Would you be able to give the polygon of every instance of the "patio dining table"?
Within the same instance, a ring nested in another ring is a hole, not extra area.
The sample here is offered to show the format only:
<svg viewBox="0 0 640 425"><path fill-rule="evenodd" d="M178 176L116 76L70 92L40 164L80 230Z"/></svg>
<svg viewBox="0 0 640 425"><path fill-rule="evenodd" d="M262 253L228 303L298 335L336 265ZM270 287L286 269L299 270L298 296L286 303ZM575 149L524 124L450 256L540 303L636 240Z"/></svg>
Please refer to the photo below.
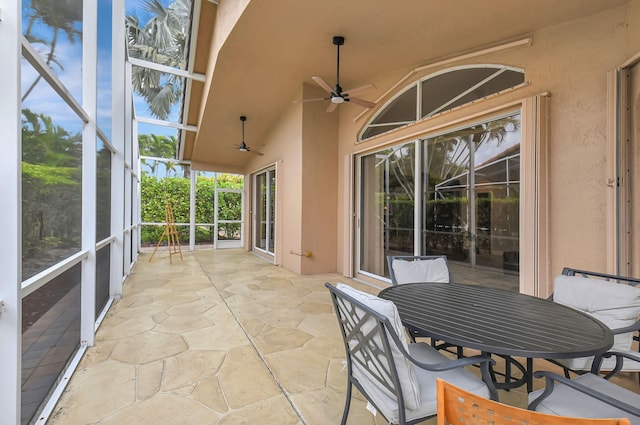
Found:
<svg viewBox="0 0 640 425"><path fill-rule="evenodd" d="M381 298L391 300L396 304L404 326L415 328L434 339L454 345L504 357L508 365L513 364L523 372L523 378L513 381L507 366L505 382L497 385L502 388L510 388L525 384L529 393L532 389L533 358L552 359L582 357L603 354L613 345L613 334L607 326L585 313L552 301L511 291L474 285L447 283L411 283L389 287L378 293ZM526 358L526 367L516 361L513 357Z"/></svg>

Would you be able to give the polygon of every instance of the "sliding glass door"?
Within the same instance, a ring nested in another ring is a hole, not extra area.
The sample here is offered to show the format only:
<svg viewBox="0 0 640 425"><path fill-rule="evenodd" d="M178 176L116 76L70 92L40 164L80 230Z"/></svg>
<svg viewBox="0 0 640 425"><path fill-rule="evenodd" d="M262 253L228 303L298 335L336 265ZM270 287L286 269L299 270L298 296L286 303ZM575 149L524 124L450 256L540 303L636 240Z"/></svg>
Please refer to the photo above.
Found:
<svg viewBox="0 0 640 425"><path fill-rule="evenodd" d="M426 176L425 193L426 205L424 219L424 235L421 252L447 255L449 259L466 263L472 266L482 266L518 271L519 231L519 214L520 126L520 115L516 114L475 125L425 140L425 152Z"/></svg>
<svg viewBox="0 0 640 425"><path fill-rule="evenodd" d="M260 251L273 256L275 244L275 215L276 183L276 171L274 167L254 175L254 207L253 246L254 250Z"/></svg>
<svg viewBox="0 0 640 425"><path fill-rule="evenodd" d="M415 190L415 141L361 157L360 166L361 189L360 194L360 248L359 257L361 270L374 275L385 276L386 255L406 253L412 255L414 251L414 238L415 228L414 224Z"/></svg>
<svg viewBox="0 0 640 425"><path fill-rule="evenodd" d="M516 276L519 270L520 142L520 113L515 113L364 155L359 158L359 213L358 271L376 276L387 276L386 255L447 255L448 259L461 265L491 269Z"/></svg>

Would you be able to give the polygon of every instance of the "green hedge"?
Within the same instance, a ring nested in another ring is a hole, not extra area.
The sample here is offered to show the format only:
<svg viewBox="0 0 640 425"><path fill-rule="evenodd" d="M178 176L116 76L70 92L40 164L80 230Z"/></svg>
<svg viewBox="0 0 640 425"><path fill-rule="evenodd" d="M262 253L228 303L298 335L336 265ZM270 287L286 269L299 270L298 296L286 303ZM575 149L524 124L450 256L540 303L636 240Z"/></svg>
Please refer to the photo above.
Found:
<svg viewBox="0 0 640 425"><path fill-rule="evenodd" d="M141 218L143 222L154 222L165 223L165 200L170 201L176 223L189 223L190 180L182 177L174 177L158 178L144 173L141 183ZM214 206L215 186L214 177L198 176L196 180L196 223L214 223L215 215ZM229 219L233 217L241 216L241 204L236 198L225 193L219 193L219 219ZM143 226L141 232L141 244L156 244L164 232L164 225L159 226ZM242 189L243 185L242 176L224 174L217 176L217 188ZM213 227L197 226L196 231L196 243L213 242ZM189 240L189 226L177 226L180 242L186 244ZM232 232L239 229L239 224L227 225L227 232Z"/></svg>

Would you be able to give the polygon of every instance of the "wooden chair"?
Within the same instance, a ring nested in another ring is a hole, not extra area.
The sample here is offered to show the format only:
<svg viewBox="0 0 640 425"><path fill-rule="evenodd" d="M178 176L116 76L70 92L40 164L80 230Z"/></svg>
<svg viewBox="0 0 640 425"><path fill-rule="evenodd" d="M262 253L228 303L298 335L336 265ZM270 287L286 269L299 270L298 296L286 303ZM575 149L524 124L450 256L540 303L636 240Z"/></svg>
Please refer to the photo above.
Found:
<svg viewBox="0 0 640 425"><path fill-rule="evenodd" d="M552 415L519 408L507 405L478 396L438 378L437 383L437 396L438 402L437 425L520 425L524 424L533 425L630 425L629 420L625 418L599 419L587 419L583 418Z"/></svg>

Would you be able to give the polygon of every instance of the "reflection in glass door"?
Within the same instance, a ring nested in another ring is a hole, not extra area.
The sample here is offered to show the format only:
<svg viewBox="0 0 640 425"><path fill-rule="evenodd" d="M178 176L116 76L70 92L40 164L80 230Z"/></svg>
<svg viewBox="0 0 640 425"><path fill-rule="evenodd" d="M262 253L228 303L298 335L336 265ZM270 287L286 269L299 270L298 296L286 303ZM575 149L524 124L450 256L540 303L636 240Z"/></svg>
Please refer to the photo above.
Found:
<svg viewBox="0 0 640 425"><path fill-rule="evenodd" d="M493 280L505 280L510 289L518 290L519 255L520 155L520 113L514 113L436 136L403 144L361 156L358 162L359 169L357 269L359 273L375 276L389 276L386 267L386 255L446 255L452 264L466 269L455 277L464 282L463 274L468 274L479 282L478 274L470 271L468 266L488 269L494 275ZM495 279L495 271L505 278Z"/></svg>
<svg viewBox="0 0 640 425"><path fill-rule="evenodd" d="M426 181L424 185L426 204L424 211L424 237L421 251L427 254L446 254L450 260L463 262L473 266L483 266L511 272L519 272L519 223L520 115L516 114L465 128L425 140Z"/></svg>
<svg viewBox="0 0 640 425"><path fill-rule="evenodd" d="M254 210L253 249L269 254L274 256L275 238L275 218L276 172L274 167L263 172L254 175Z"/></svg>
<svg viewBox="0 0 640 425"><path fill-rule="evenodd" d="M359 204L361 221L359 229L360 239L359 249L360 271L381 276L388 275L386 259L386 255L414 255L414 243L415 225L414 221L415 195L415 141L397 146L362 157L360 163L360 197Z"/></svg>

